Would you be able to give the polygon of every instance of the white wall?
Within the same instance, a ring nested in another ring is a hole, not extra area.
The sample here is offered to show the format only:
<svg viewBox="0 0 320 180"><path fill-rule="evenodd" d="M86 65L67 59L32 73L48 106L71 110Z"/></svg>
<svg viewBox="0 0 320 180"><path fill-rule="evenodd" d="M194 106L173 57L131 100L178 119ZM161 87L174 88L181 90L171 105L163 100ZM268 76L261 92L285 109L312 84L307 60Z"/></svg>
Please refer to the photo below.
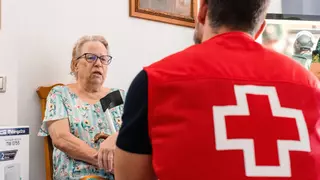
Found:
<svg viewBox="0 0 320 180"><path fill-rule="evenodd" d="M2 6L8 6L12 9L2 8L1 16L0 39L0 75L4 75L7 76L7 93L0 93L0 125L17 125L17 88L18 90L17 83L17 72L18 67L17 66L18 58L21 58L17 52L18 50L16 43L18 40L17 33L15 27L16 27L14 23L18 18L17 14L13 11L16 3L10 0L3 0Z"/></svg>
<svg viewBox="0 0 320 180"><path fill-rule="evenodd" d="M268 13L278 13L276 14L282 13L282 0L271 0L271 2L269 8Z"/></svg>
<svg viewBox="0 0 320 180"><path fill-rule="evenodd" d="M30 159L33 161L30 166L30 180L44 180L45 172L43 154L43 139L35 136L40 125L40 113L39 100L36 94L37 86L50 85L57 82L68 83L72 81L69 68L72 46L79 37L86 34L102 34L108 39L114 59L109 71L106 86L123 88L127 89L132 79L142 67L184 48L192 44L193 29L138 19L128 17L128 0L97 0L93 1L85 0L57 0L53 1L47 0L2 0L2 26L0 32L0 73L8 77L7 93L0 95L0 125L29 125L31 129Z"/></svg>

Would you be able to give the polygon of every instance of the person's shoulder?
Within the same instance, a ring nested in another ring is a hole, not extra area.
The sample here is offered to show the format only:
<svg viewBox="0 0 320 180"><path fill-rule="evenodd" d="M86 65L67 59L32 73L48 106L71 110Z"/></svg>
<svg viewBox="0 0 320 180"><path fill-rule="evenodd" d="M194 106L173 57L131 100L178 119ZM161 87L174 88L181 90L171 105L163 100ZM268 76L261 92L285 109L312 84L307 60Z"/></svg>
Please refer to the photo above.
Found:
<svg viewBox="0 0 320 180"><path fill-rule="evenodd" d="M181 61L187 62L186 61L189 59L193 59L191 58L195 57L197 50L198 52L199 46L197 45L193 45L189 47L177 52L165 57L162 59L150 65L145 68L146 69L162 68L164 66L175 67L177 64L177 66L181 65Z"/></svg>
<svg viewBox="0 0 320 180"><path fill-rule="evenodd" d="M66 89L67 88L69 87L66 85L56 85L58 86L54 86L50 91L51 94L62 94Z"/></svg>
<svg viewBox="0 0 320 180"><path fill-rule="evenodd" d="M68 86L66 85L59 85L52 87L47 96L47 100L51 99L49 100L58 99L56 98L60 99L65 97L66 96L66 92L68 92Z"/></svg>
<svg viewBox="0 0 320 180"><path fill-rule="evenodd" d="M314 88L318 88L319 86L319 80L307 69L303 66L297 61L291 57L271 50L265 50L269 52L268 53L269 58L273 60L273 63L277 64L278 68L280 68L282 72L283 75L286 75L286 77L283 76L285 81L288 81L302 85L307 86Z"/></svg>

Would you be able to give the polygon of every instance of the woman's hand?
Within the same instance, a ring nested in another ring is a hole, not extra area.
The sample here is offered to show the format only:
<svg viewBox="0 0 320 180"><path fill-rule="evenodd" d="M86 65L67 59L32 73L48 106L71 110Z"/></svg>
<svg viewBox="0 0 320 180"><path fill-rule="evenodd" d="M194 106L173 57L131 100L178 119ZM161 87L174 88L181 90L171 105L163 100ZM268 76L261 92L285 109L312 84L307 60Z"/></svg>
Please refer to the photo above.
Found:
<svg viewBox="0 0 320 180"><path fill-rule="evenodd" d="M116 134L111 135L100 144L100 148L98 152L98 164L99 168L104 169L104 170L109 172L113 172L114 168L114 153L116 146L116 141L118 134L119 133L114 133Z"/></svg>

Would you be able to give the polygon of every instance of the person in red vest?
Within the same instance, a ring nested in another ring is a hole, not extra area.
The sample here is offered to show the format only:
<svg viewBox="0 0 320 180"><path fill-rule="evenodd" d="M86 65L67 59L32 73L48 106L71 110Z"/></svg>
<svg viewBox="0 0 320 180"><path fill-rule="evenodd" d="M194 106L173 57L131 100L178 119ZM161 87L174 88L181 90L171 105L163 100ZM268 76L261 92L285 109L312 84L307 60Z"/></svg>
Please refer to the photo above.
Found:
<svg viewBox="0 0 320 180"><path fill-rule="evenodd" d="M117 148L115 154L115 180L151 180L155 179L166 180L320 180L320 155L319 126L320 110L319 105L320 93L317 79L298 63L286 56L264 47L255 41L265 27L265 17L270 0L201 0L198 20L203 26L203 34L201 43L169 56L147 67L137 75L130 86L124 107L123 122L117 141Z"/></svg>

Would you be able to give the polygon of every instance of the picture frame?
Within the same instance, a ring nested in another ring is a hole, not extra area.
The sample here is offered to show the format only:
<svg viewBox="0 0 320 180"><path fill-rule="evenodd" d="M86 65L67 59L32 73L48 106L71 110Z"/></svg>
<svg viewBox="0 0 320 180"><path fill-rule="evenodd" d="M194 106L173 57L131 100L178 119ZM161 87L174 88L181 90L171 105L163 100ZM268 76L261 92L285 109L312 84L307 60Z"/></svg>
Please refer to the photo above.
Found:
<svg viewBox="0 0 320 180"><path fill-rule="evenodd" d="M198 0L129 0L130 13L130 17L140 18L143 19L166 23L181 26L195 28L195 20L197 15L198 5L197 6Z"/></svg>

